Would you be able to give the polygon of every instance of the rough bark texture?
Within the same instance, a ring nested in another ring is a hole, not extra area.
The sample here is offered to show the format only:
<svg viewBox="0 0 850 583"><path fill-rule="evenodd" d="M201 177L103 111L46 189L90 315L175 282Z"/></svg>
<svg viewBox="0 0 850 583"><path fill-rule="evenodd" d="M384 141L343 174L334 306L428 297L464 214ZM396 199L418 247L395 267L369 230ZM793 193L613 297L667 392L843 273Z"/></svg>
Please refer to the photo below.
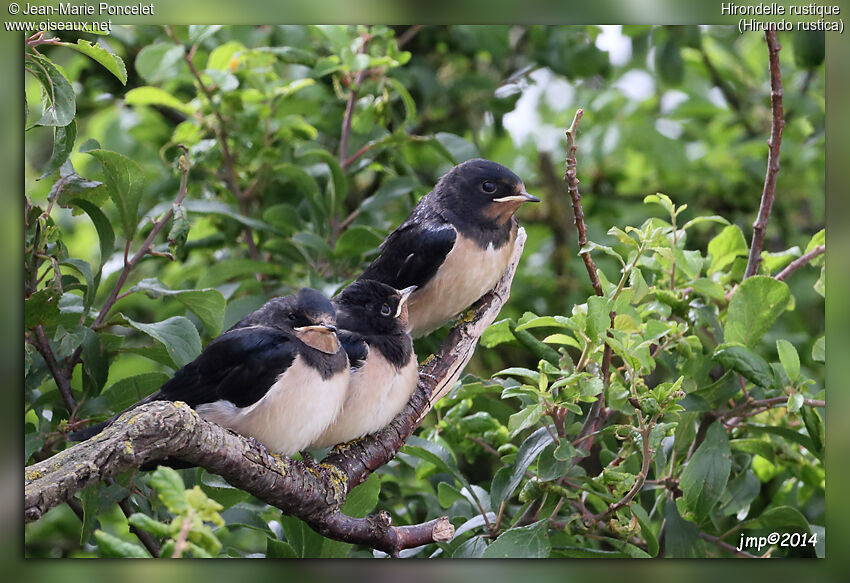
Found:
<svg viewBox="0 0 850 583"><path fill-rule="evenodd" d="M405 409L385 428L377 433L334 448L325 460L315 466L270 453L260 444L202 419L185 403L160 401L146 404L124 414L100 434L27 468L25 474L25 520L31 523L87 486L153 460L178 459L203 467L287 514L299 517L321 534L334 539L369 546L396 556L400 550L452 539L455 530L446 517L411 526L392 526L389 515L385 511L360 520L339 512L348 492L395 456L437 400L451 389L470 360L482 333L493 322L507 298L526 238L524 229L520 229L515 250L508 267L496 287L476 304L472 313L453 328L435 356L421 367L418 387Z"/></svg>

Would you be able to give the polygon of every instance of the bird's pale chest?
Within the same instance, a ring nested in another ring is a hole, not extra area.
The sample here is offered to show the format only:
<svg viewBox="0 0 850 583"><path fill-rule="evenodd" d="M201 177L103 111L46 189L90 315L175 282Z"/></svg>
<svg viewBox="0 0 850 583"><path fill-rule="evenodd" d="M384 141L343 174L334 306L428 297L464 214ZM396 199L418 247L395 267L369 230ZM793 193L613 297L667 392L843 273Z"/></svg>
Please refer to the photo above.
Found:
<svg viewBox="0 0 850 583"><path fill-rule="evenodd" d="M385 427L406 405L417 384L418 378L418 369L415 357L400 369L391 364L377 349L371 349L364 365L352 374L343 409L338 418L320 438L314 443L314 447L327 447L361 437Z"/></svg>
<svg viewBox="0 0 850 583"><path fill-rule="evenodd" d="M280 375L261 399L247 407L238 407L229 401L220 401L201 405L196 409L201 416L244 435L253 437L272 450L286 455L290 455L305 448L335 420L343 405L350 375L348 368L328 379L323 379L318 371L305 363L302 356L298 355L284 373Z"/></svg>
<svg viewBox="0 0 850 583"><path fill-rule="evenodd" d="M411 336L418 337L424 335L439 327L465 309L494 287L506 268L512 254L516 235L515 227L507 243L496 249L491 243L484 250L473 240L458 233L455 244L434 277L424 286L412 294L408 303Z"/></svg>

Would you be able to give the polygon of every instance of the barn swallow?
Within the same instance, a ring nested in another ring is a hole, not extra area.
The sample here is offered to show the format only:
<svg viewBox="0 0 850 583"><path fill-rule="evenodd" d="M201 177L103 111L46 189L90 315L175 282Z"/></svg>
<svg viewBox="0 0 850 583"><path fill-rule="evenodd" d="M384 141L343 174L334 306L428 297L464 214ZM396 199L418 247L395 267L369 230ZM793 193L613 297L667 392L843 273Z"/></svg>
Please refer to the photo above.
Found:
<svg viewBox="0 0 850 583"><path fill-rule="evenodd" d="M514 213L524 202L540 202L538 198L527 193L521 179L505 166L483 159L473 159L456 166L441 178L433 189L421 199L408 217L382 244L379 255L358 279L378 280L399 290L415 284L417 288L408 301L409 331L414 338L422 336L438 328L457 315L495 286L506 268L514 248L518 227Z"/></svg>
<svg viewBox="0 0 850 583"><path fill-rule="evenodd" d="M408 314L407 301L416 286L399 290L378 282L369 280L356 280L332 300L336 308L340 339L347 352L353 369L342 411L339 416L320 437L315 440L310 449L328 447L355 439L382 429L405 407L417 384L418 378L417 362L411 337L407 332Z"/></svg>
<svg viewBox="0 0 850 583"><path fill-rule="evenodd" d="M347 356L336 334L335 311L330 301L317 291L305 287L297 295L272 299L210 343L196 359L182 368L156 392L133 406L157 400L182 401L194 408L200 416L243 435L254 438L270 450L287 456L303 449L315 440L337 416L342 408L349 382L350 372ZM111 420L71 435L72 440L83 440L99 432Z"/></svg>

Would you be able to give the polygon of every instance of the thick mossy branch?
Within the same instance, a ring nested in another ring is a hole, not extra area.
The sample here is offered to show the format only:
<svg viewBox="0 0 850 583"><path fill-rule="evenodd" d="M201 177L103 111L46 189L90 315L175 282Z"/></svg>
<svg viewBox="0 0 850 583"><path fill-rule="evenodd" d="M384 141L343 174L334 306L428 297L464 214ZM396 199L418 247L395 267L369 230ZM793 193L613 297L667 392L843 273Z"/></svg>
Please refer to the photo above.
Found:
<svg viewBox="0 0 850 583"><path fill-rule="evenodd" d="M375 434L337 447L315 468L299 461L269 453L262 445L201 418L188 405L178 402L159 401L146 404L124 414L100 434L27 468L25 475L25 520L31 523L87 486L156 460L177 459L197 465L223 477L226 481L290 515L299 517L322 535L338 540L365 545L395 555L401 550L452 539L454 529L446 517L411 526L392 526L389 515L383 512L361 519L352 518L339 512L348 492L395 456L437 400L451 389L468 363L483 332L495 319L510 293L510 288L526 238L525 231L520 229L511 262L496 287L474 306L472 316L461 320L451 331L435 356L421 368L418 387L405 409L386 428Z"/></svg>

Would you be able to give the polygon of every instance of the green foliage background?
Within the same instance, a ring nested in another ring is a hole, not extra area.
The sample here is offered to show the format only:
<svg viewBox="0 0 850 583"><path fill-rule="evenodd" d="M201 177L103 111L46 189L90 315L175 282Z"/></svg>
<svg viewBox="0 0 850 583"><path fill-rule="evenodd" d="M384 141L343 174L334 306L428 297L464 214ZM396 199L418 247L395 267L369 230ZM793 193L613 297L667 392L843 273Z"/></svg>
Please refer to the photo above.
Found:
<svg viewBox="0 0 850 583"><path fill-rule="evenodd" d="M36 349L27 344L26 455L39 459L63 446L67 421L107 417L150 392L213 337L269 298L308 285L331 294L360 272L385 236L450 165L477 155L511 166L545 203L519 212L530 238L502 321L488 331L460 389L442 401L407 448L356 495L357 513L386 508L398 523L413 523L447 513L460 531L454 542L418 550L419 556L655 556L707 556L727 553L698 532L737 545L737 525L749 534L781 530L824 536L822 420L802 399L823 399L823 296L817 268L803 268L781 284L761 275L738 288L764 176L769 117L767 57L763 36L726 28L625 26L631 57L615 64L596 44L599 27L425 26L399 49L395 40L407 27L138 27L116 29L103 50L41 45L27 64L37 73L28 79L27 197L35 206L29 214L26 328L41 327L60 361L81 353L71 383L80 408L69 412ZM822 38L780 36L786 119L779 183L762 273L769 276L823 240L824 120ZM144 553L116 502L127 496L148 529L167 541L178 509L158 502L150 477L138 474L82 492L83 523L65 506L26 528L27 554L41 556ZM360 556L371 552L323 540L294 519L285 518L202 471L186 472L182 480L205 494L194 499L199 514L212 497L221 507L224 525L199 536L194 555ZM586 110L577 141L584 212L607 297L595 298L578 254L563 174L563 144L548 137L567 127L578 105ZM168 208L174 213L150 255L134 266L114 308L99 314L120 276L125 240L133 254ZM769 409L727 432L705 419L745 404L742 386L759 401L788 395L788 406ZM602 388L613 415L582 464L581 443L571 443ZM622 497L641 479L650 479L632 505L605 516L588 531L583 521ZM609 310L618 313L610 340L615 354L611 379L599 378ZM346 105L356 85L348 152L339 156ZM505 126L515 108L530 132L521 142ZM181 164L189 164L187 197L175 208ZM38 75L49 77L53 100L42 109ZM775 549L775 555L815 556L817 548ZM436 347L439 337L416 343L421 359ZM645 441L653 462L641 473ZM204 88L185 61L189 54ZM189 148L181 163L179 143Z"/></svg>

